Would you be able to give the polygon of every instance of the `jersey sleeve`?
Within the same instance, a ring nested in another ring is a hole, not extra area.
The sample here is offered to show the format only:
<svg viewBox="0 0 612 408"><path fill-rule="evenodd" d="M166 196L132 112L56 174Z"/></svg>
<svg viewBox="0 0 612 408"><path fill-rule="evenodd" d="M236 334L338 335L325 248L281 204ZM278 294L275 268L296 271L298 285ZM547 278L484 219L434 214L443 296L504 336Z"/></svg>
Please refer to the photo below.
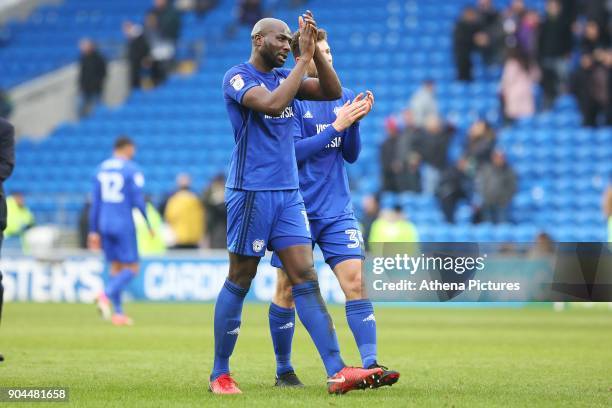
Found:
<svg viewBox="0 0 612 408"><path fill-rule="evenodd" d="M361 142L359 124L359 120L350 126L344 133L344 139L342 145L342 155L345 160L350 163L354 163L357 159L361 150ZM349 100L352 101L356 97L355 92L347 88L343 88L343 101Z"/></svg>
<svg viewBox="0 0 612 408"><path fill-rule="evenodd" d="M352 102L356 95L355 94L353 90L347 88L343 88L343 102L345 102L348 100Z"/></svg>
<svg viewBox="0 0 612 408"><path fill-rule="evenodd" d="M130 187L129 189L131 197L130 196L132 206L140 211L147 222L148 223L145 199L144 198L144 189L145 181L144 176L141 170L135 165L129 172L127 176Z"/></svg>
<svg viewBox="0 0 612 408"><path fill-rule="evenodd" d="M238 103L242 105L242 100L247 91L256 86L260 86L259 82L245 69L233 68L226 73L223 82L223 88L224 94Z"/></svg>

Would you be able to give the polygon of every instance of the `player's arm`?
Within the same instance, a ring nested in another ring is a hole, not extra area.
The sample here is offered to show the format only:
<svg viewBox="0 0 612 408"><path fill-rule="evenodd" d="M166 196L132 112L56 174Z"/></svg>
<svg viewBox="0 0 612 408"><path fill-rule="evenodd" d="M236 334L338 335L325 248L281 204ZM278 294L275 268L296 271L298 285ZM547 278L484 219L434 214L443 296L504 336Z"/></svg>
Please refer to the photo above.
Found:
<svg viewBox="0 0 612 408"><path fill-rule="evenodd" d="M249 89L247 89L241 99L234 97L237 101L247 108L273 116L277 116L281 115L285 108L292 102L301 86L308 65L314 53L316 36L316 28L308 17L303 20L301 16L299 20L300 30L300 47L304 50L302 56L288 76L275 90L271 92L262 87L249 85ZM290 37L284 39L290 42ZM284 34L278 34L282 36L287 36ZM231 93L231 89L227 88Z"/></svg>
<svg viewBox="0 0 612 408"><path fill-rule="evenodd" d="M308 78L302 82L297 95L297 99L308 100L335 100L342 97L342 88L340 80L332 66L324 56L317 46L315 48L313 58L318 74L318 78ZM305 18L310 24L310 22L316 26L311 12L307 11ZM300 43L300 50L303 50L302 43Z"/></svg>
<svg viewBox="0 0 612 408"><path fill-rule="evenodd" d="M132 206L140 211L145 221L150 232L152 232L152 228L147 216L146 205L143 188L144 188L144 177L142 173L138 170L136 170L131 177L131 187L130 189Z"/></svg>
<svg viewBox="0 0 612 408"><path fill-rule="evenodd" d="M99 223L99 216L101 200L100 184L96 177L94 181L94 186L92 191L91 204L89 215L89 224L88 245L89 249L96 250L100 248Z"/></svg>
<svg viewBox="0 0 612 408"><path fill-rule="evenodd" d="M358 118L347 130L345 137L342 144L342 154L344 159L349 163L353 163L358 159L361 149L361 142L359 125L359 121L371 111L374 101L374 95L369 91L367 90L365 100L367 104L366 110ZM354 100L359 100L360 96Z"/></svg>
<svg viewBox="0 0 612 408"><path fill-rule="evenodd" d="M354 123L359 118L367 108L368 101L362 99L356 100L352 103L348 100L338 112L336 119L333 123L320 133L316 135L301 138L295 142L296 159L299 164L324 149L326 145L330 143L333 138L337 137ZM295 115L296 121L300 121L301 115Z"/></svg>

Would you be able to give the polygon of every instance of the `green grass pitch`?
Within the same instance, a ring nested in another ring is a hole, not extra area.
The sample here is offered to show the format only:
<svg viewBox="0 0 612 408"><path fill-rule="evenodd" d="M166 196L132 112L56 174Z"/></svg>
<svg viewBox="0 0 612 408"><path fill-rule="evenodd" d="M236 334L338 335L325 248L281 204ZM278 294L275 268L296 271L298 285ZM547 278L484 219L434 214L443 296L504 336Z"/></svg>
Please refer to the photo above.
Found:
<svg viewBox="0 0 612 408"><path fill-rule="evenodd" d="M481 407L504 406L597 407L612 406L612 311L572 309L559 313L546 306L521 309L434 309L377 307L377 316L380 362L400 371L402 376L398 384L377 390L355 391L343 396L328 396L325 386L325 373L317 353L302 326L298 324L294 342L293 363L306 388L299 390L273 389L274 361L267 320L267 305L246 304L242 329L231 365L244 394L240 396L212 396L206 388L213 355L212 322L213 306L209 304L164 304L130 303L126 307L137 323L132 328L117 328L99 320L93 305L53 304L7 304L0 334L0 350L7 360L0 364L0 386L61 386L70 388L70 403L56 405L114 407L222 406L275 407L295 406L400 407ZM358 352L346 323L342 307L330 307L336 325L344 359L349 364L359 364ZM18 407L42 405L18 403Z"/></svg>

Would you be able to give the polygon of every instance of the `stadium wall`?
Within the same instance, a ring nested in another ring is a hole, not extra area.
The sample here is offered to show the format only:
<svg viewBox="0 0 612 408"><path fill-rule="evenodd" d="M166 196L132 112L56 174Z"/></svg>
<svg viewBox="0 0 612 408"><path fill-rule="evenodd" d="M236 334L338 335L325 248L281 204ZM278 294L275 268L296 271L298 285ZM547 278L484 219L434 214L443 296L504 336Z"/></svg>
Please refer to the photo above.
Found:
<svg viewBox="0 0 612 408"><path fill-rule="evenodd" d="M26 256L4 256L2 260L3 282L5 286L5 301L10 302L54 302L87 303L92 302L97 294L102 290L107 271L103 259L97 256L72 256L57 260L50 259L44 260ZM215 300L227 274L229 263L226 254L199 257L189 256L166 256L162 258L144 258L141 264L141 272L131 284L128 296L135 300L167 302L210 302ZM269 302L274 292L276 279L276 271L269 263L269 258L264 258L246 300L252 301ZM316 261L315 266L319 275L321 291L325 300L330 303L343 303L345 298L331 269L322 261Z"/></svg>

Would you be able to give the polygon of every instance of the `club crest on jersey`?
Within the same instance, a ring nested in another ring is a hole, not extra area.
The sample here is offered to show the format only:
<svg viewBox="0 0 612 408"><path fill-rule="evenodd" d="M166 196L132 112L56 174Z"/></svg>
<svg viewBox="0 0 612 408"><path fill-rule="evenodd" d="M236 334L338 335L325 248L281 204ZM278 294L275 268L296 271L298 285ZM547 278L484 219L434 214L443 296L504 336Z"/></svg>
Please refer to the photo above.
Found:
<svg viewBox="0 0 612 408"><path fill-rule="evenodd" d="M254 240L252 245L254 253L255 252L261 252L263 249L265 244L263 240L259 239L255 239L257 240Z"/></svg>
<svg viewBox="0 0 612 408"><path fill-rule="evenodd" d="M230 79L230 85L237 91L241 90L244 86L245 84L243 79L240 74L237 74Z"/></svg>

